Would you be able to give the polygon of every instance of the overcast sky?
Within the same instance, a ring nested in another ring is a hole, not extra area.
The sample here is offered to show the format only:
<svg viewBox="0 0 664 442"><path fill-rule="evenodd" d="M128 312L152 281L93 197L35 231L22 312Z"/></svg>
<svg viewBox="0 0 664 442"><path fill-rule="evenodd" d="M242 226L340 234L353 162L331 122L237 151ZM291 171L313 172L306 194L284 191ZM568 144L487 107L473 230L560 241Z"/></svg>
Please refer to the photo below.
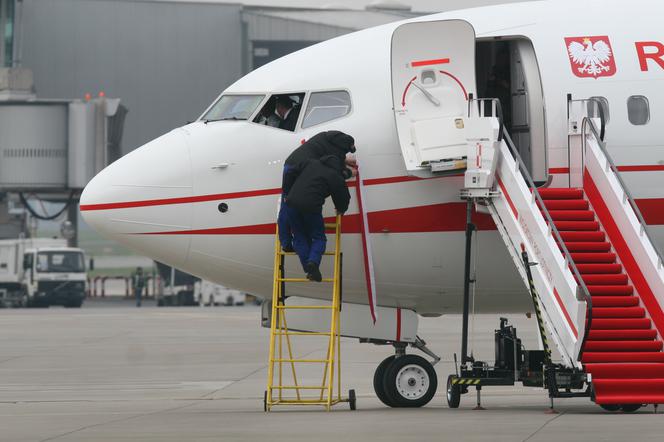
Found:
<svg viewBox="0 0 664 442"><path fill-rule="evenodd" d="M375 0L227 0L206 0L230 3L241 3L249 5L283 6L300 7L318 7L331 6L344 7L357 9L361 9L370 4L375 2ZM396 0L400 3L412 6L414 11L428 11L433 12L473 7L492 4L510 3L523 0ZM388 2L394 2L395 0L382 0ZM200 0L183 0L186 1L202 1Z"/></svg>

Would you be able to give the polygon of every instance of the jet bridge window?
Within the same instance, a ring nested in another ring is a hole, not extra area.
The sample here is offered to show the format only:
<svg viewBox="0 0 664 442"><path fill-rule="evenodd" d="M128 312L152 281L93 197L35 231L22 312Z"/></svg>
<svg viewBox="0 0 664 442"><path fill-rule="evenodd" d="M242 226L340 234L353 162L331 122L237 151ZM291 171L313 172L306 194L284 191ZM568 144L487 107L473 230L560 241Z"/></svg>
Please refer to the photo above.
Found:
<svg viewBox="0 0 664 442"><path fill-rule="evenodd" d="M650 118L649 102L646 96L630 96L627 103L628 107L628 117L630 122L634 125L645 125L649 122Z"/></svg>
<svg viewBox="0 0 664 442"><path fill-rule="evenodd" d="M229 120L246 120L251 116L262 101L265 95L224 95L217 101L203 117L202 120L207 122Z"/></svg>
<svg viewBox="0 0 664 442"><path fill-rule="evenodd" d="M305 93L289 93L287 94L276 94L271 96L252 122L288 131L294 131L300 114L302 104Z"/></svg>
<svg viewBox="0 0 664 442"><path fill-rule="evenodd" d="M340 118L350 113L351 107L351 100L348 91L330 91L328 92L320 92L312 93L309 100L302 125L303 129Z"/></svg>

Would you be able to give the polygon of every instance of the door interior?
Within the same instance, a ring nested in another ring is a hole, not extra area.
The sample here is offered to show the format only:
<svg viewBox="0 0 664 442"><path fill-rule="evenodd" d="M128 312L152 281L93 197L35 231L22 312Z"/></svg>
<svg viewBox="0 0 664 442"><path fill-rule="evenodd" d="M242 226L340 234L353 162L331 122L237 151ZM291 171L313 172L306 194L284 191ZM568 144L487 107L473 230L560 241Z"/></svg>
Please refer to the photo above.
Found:
<svg viewBox="0 0 664 442"><path fill-rule="evenodd" d="M432 170L450 170L465 168L466 144L464 121L468 111L468 99L471 94L476 95L475 88L475 31L469 23L461 20L447 20L430 22L408 23L398 27L392 36L391 61L393 104L399 140L407 170L413 175L432 176Z"/></svg>

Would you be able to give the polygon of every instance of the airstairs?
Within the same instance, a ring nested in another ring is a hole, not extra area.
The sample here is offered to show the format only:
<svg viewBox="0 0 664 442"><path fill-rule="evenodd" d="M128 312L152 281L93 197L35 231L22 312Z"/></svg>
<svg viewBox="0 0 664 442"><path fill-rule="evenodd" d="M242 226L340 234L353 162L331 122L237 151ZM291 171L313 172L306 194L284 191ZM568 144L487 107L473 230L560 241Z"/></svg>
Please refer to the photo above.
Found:
<svg viewBox="0 0 664 442"><path fill-rule="evenodd" d="M664 270L661 256L637 206L611 158L602 139L604 129L603 120L587 117L590 100L569 100L569 170L566 186L537 187L502 124L498 100L475 100L471 98L465 128L468 143L467 168L462 196L477 209L490 213L526 285L530 287L537 307L541 308L541 326L547 330L563 359L552 376L543 375L542 379L551 397L588 396L605 408L632 411L643 405L664 403L664 354L663 350L664 318ZM564 379L572 379L571 384L555 387ZM544 362L543 371L552 370L554 365ZM457 376L448 386L460 383ZM473 361L462 360L469 368ZM576 394L568 393L575 389L581 390Z"/></svg>

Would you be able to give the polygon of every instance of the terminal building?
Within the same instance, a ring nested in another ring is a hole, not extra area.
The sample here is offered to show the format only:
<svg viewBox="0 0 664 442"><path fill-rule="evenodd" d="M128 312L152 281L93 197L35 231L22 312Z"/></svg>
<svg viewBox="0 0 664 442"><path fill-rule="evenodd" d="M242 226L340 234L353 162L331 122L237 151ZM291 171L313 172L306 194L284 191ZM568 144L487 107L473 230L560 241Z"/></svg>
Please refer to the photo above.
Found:
<svg viewBox="0 0 664 442"><path fill-rule="evenodd" d="M174 128L197 118L222 90L246 73L286 54L316 43L365 28L416 16L408 6L392 1L379 2L362 10L252 7L227 2L170 0L0 0L0 34L3 38L0 59L5 67L20 66L33 70L36 95L40 98L66 98L104 95L120 98L128 110L121 146L125 153Z"/></svg>

